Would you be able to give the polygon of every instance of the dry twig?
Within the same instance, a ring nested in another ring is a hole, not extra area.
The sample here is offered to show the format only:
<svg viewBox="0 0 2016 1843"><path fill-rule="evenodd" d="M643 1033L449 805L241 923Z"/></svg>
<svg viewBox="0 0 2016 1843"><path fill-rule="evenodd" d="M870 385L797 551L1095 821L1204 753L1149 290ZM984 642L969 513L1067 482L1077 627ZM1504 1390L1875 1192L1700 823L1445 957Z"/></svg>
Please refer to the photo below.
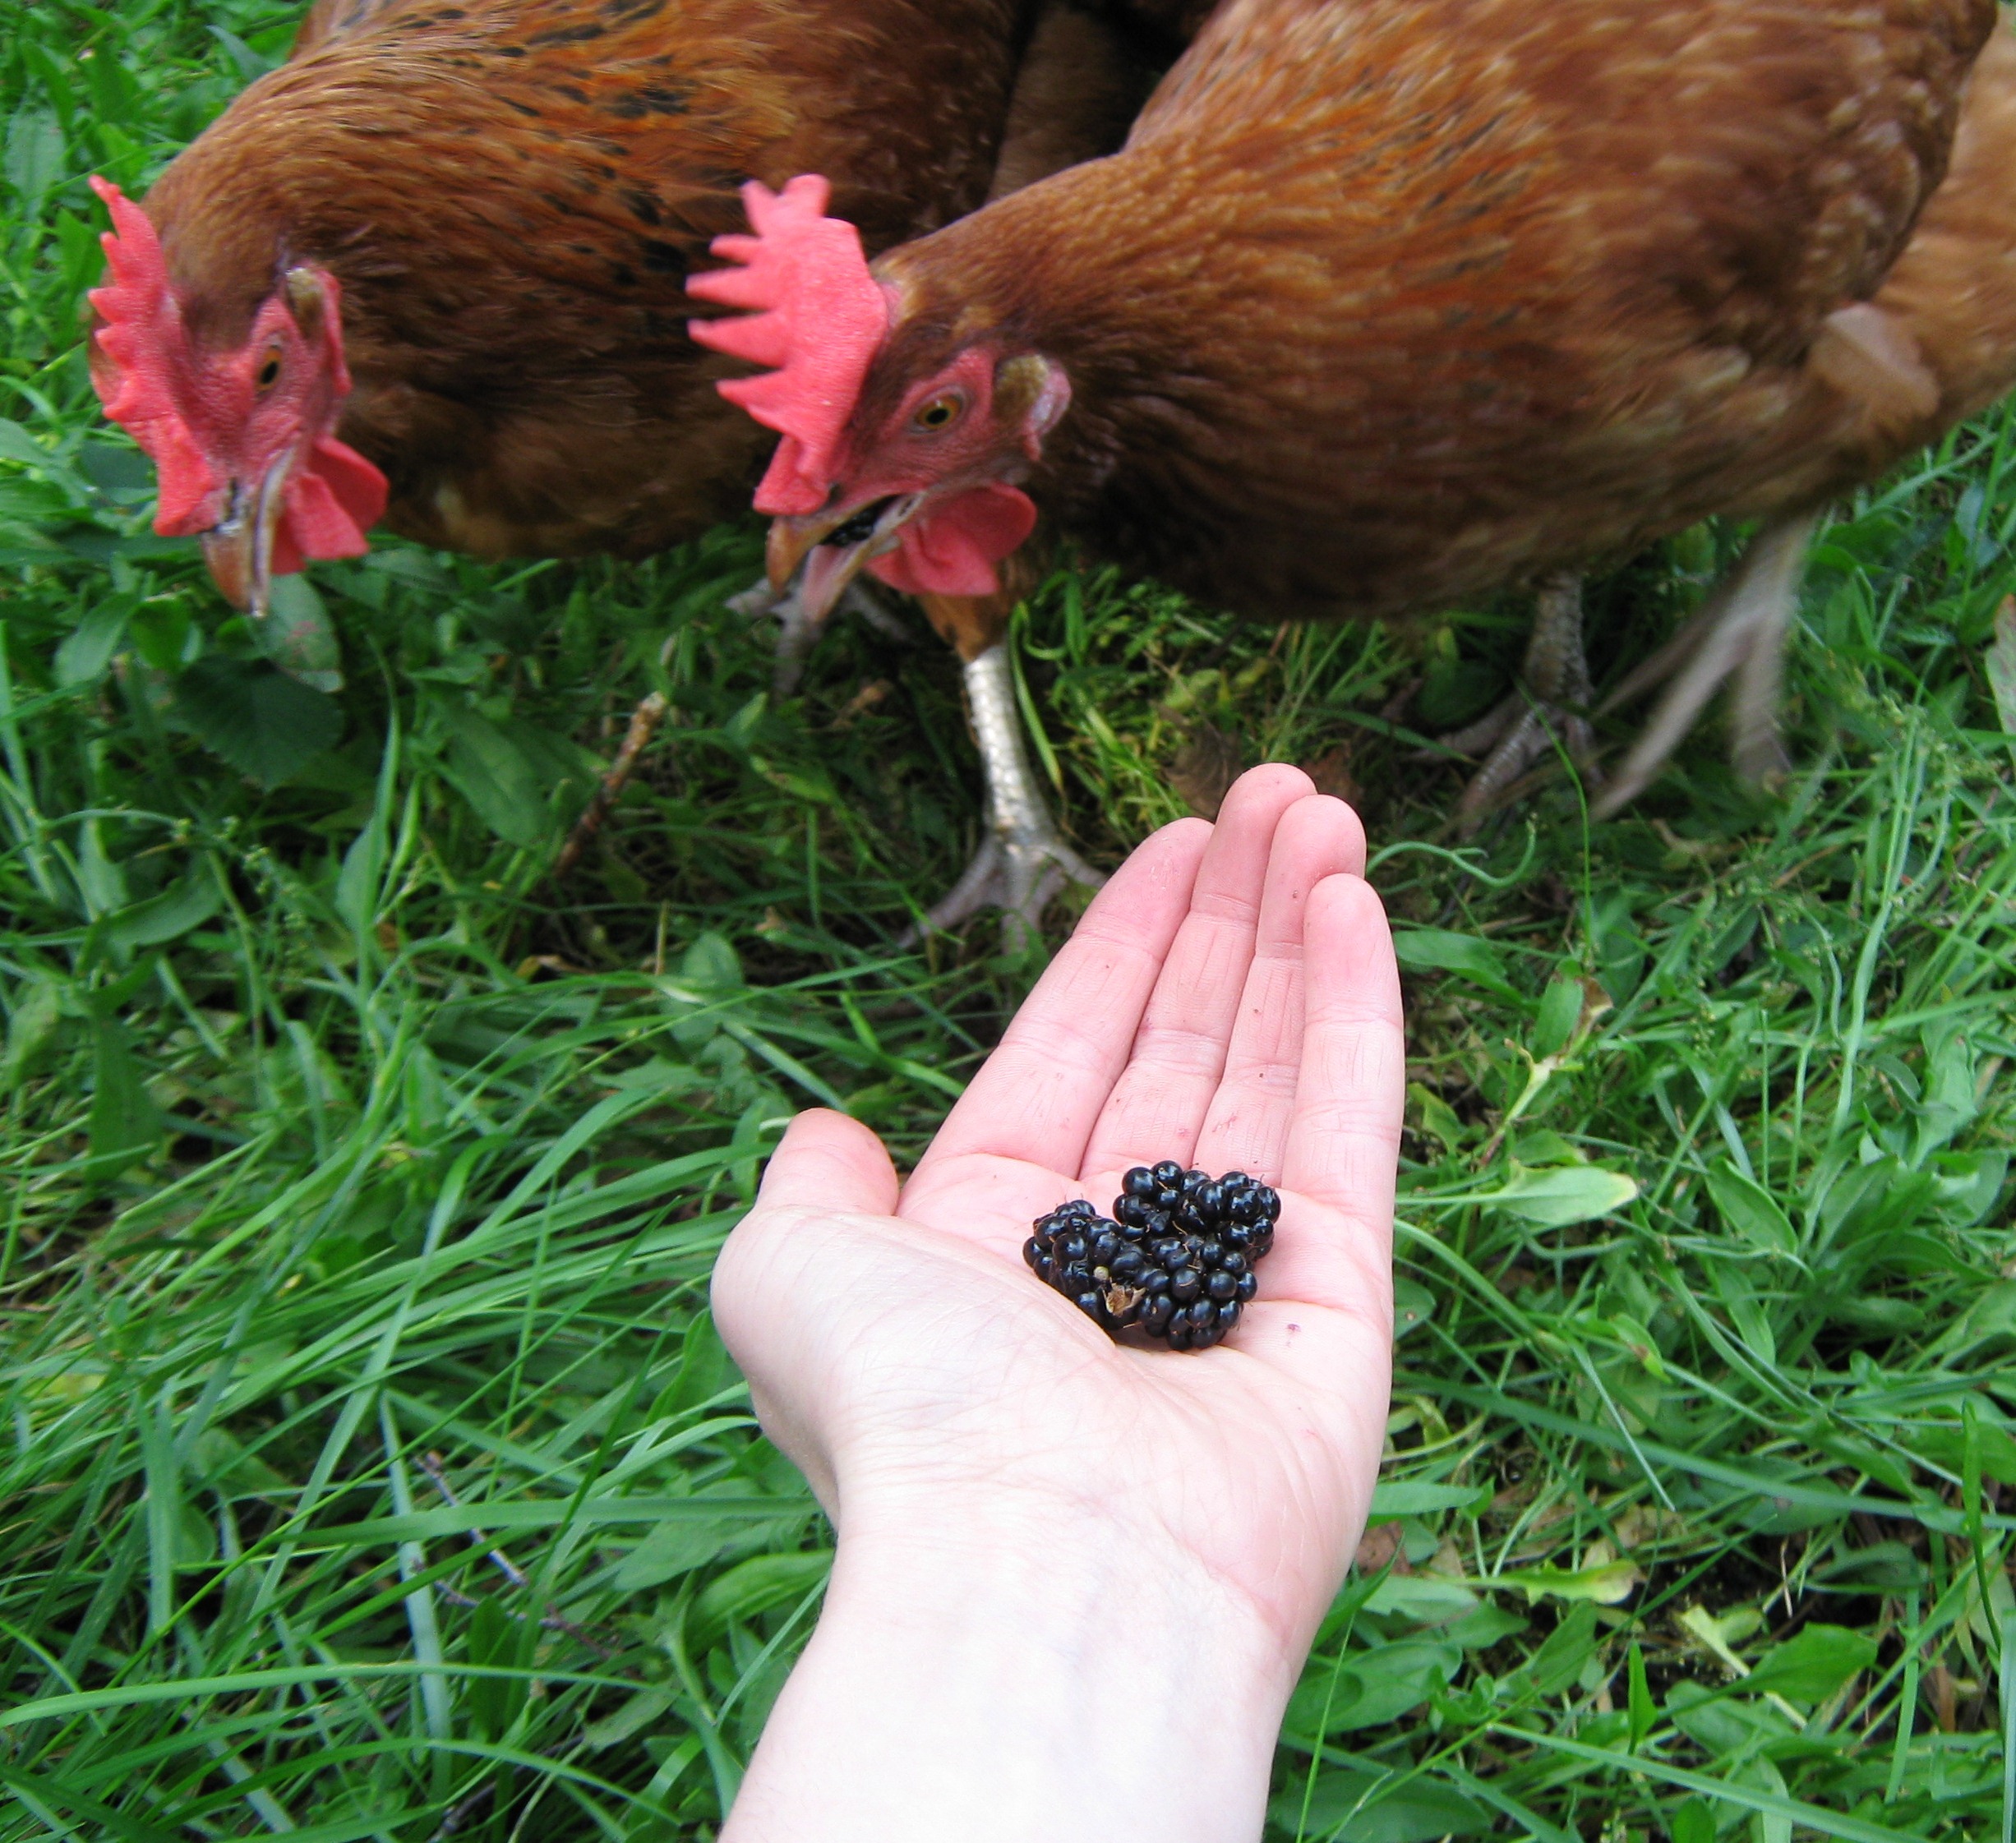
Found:
<svg viewBox="0 0 2016 1843"><path fill-rule="evenodd" d="M632 714L625 740L597 790L572 830L555 864L553 875L564 878L575 867L584 850L599 832L614 804L634 772L639 759L667 713L668 703L662 693L653 691L640 702Z"/></svg>

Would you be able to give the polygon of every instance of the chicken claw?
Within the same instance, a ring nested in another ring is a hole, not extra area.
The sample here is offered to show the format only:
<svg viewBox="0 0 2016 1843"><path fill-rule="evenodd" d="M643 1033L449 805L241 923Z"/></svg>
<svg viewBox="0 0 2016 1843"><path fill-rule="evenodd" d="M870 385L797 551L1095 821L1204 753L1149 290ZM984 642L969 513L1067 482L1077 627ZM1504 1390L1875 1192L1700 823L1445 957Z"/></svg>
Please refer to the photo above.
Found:
<svg viewBox="0 0 2016 1843"><path fill-rule="evenodd" d="M1489 712L1465 729L1439 739L1445 745L1466 754L1491 752L1466 787L1457 808L1465 834L1474 832L1486 814L1526 770L1552 752L1558 740L1577 763L1585 763L1594 752L1594 732L1586 714L1593 693L1583 647L1583 610L1580 576L1566 573L1548 578L1539 587L1536 617L1516 689Z"/></svg>
<svg viewBox="0 0 2016 1843"><path fill-rule="evenodd" d="M1611 817L1650 783L1720 684L1731 680L1731 758L1741 778L1752 786L1767 786L1788 772L1789 763L1777 730L1785 634L1796 613L1806 550L1823 514L1807 511L1778 518L1760 530L1746 555L1697 615L1672 639L1640 665L1604 700L1601 715L1655 684L1671 680L1669 689L1613 781L1592 809L1595 818Z"/></svg>
<svg viewBox="0 0 2016 1843"><path fill-rule="evenodd" d="M1041 797L1022 738L1010 662L1005 645L996 643L963 665L962 670L985 777L988 836L953 890L903 939L911 946L927 931L948 932L985 907L1001 909L1003 949L1017 951L1036 934L1046 905L1068 882L1096 889L1107 880L1066 845Z"/></svg>
<svg viewBox="0 0 2016 1843"><path fill-rule="evenodd" d="M825 621L808 616L795 583L780 595L765 580L762 580L726 600L727 609L753 621L773 615L780 624L774 644L773 694L780 698L794 694L802 680L807 658L824 629ZM858 582L848 587L836 611L854 614L885 637L907 643L915 637L902 620L866 587Z"/></svg>

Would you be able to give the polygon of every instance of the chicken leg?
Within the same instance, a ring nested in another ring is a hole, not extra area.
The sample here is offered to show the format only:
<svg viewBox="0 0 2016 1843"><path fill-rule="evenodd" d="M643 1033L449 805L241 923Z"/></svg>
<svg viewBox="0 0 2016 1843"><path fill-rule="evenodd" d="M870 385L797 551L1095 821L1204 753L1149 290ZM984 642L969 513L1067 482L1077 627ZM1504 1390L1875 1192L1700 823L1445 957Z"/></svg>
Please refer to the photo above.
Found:
<svg viewBox="0 0 2016 1843"><path fill-rule="evenodd" d="M796 692L802 680L806 660L825 629L826 619L814 619L805 611L796 581L781 594L764 579L726 600L727 609L754 622L773 615L780 624L774 639L773 694L782 698ZM914 637L902 622L862 583L851 583L834 611L856 615L883 636L907 643Z"/></svg>
<svg viewBox="0 0 2016 1843"><path fill-rule="evenodd" d="M1608 712L1655 684L1671 681L1665 695L1623 764L1593 809L1597 818L1611 817L1650 783L1720 684L1732 680L1731 758L1740 777L1751 785L1768 785L1790 768L1777 728L1785 635L1797 610L1806 551L1824 514L1810 511L1780 518L1762 528L1740 562L1692 620L1608 695L1598 714Z"/></svg>
<svg viewBox="0 0 2016 1843"><path fill-rule="evenodd" d="M1457 812L1465 831L1474 830L1486 812L1518 777L1562 741L1574 760L1585 761L1593 753L1594 733L1586 714L1593 694L1584 652L1581 577L1563 573L1544 580L1539 591L1535 621L1515 689L1478 722L1439 740L1466 755L1491 751L1461 796Z"/></svg>
<svg viewBox="0 0 2016 1843"><path fill-rule="evenodd" d="M1042 797L1023 740L1007 646L999 641L963 663L962 671L985 774L987 837L953 890L926 914L921 930L948 931L984 907L1001 909L1003 947L1013 951L1031 939L1049 902L1068 882L1096 888L1106 881L1064 842Z"/></svg>

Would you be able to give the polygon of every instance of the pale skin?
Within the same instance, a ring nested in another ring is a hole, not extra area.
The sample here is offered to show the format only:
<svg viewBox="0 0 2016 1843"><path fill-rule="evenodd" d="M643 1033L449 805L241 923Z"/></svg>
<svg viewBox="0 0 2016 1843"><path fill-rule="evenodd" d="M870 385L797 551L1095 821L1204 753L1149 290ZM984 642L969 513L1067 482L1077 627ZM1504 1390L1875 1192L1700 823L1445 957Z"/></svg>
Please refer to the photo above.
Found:
<svg viewBox="0 0 2016 1843"><path fill-rule="evenodd" d="M1391 1228L1405 1071L1399 986L1383 909L1363 879L1364 835L1351 810L1279 765L1245 775L1213 825L1183 820L1148 839L1100 893L906 1184L867 1127L823 1111L795 1121L717 1269L713 1308L768 1434L802 1467L839 1532L838 1557L817 1629L773 1712L727 1827L723 1843L1234 1843L1260 1836L1273 1744L1285 1702L1363 1528L1384 1436L1391 1342ZM1020 1256L1033 1219L1079 1196L1109 1209L1127 1167L1162 1159L1260 1176L1284 1195L1277 1242L1242 1322L1222 1347L1195 1354L1125 1347L1036 1281Z"/></svg>

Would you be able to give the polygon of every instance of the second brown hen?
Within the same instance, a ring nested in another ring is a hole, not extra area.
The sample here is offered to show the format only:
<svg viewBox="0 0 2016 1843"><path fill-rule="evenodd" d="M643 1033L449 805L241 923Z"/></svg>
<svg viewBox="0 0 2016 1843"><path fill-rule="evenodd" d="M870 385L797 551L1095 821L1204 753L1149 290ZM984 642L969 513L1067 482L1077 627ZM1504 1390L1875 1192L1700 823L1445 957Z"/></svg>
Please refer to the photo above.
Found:
<svg viewBox="0 0 2016 1843"><path fill-rule="evenodd" d="M780 551L816 555L825 593L865 563L907 584L976 581L1028 528L1012 510L1031 501L1087 550L1253 615L1406 619L1527 582L1551 589L1540 642L1563 662L1541 703L1579 701L1580 601L1563 574L1718 514L1776 520L1713 615L1668 714L1699 707L1700 680L1740 673L1740 757L1755 767L1774 750L1775 662L1806 527L1819 507L1995 392L2011 369L2010 171L2006 43L1975 68L1998 21L1994 0L1228 0L1160 89L1120 154L1072 169L827 283L820 299L874 333L844 367L786 352L783 378L847 406L772 468ZM1472 792L1485 801L1533 750L1515 725ZM1948 177L1963 104L1970 127Z"/></svg>

